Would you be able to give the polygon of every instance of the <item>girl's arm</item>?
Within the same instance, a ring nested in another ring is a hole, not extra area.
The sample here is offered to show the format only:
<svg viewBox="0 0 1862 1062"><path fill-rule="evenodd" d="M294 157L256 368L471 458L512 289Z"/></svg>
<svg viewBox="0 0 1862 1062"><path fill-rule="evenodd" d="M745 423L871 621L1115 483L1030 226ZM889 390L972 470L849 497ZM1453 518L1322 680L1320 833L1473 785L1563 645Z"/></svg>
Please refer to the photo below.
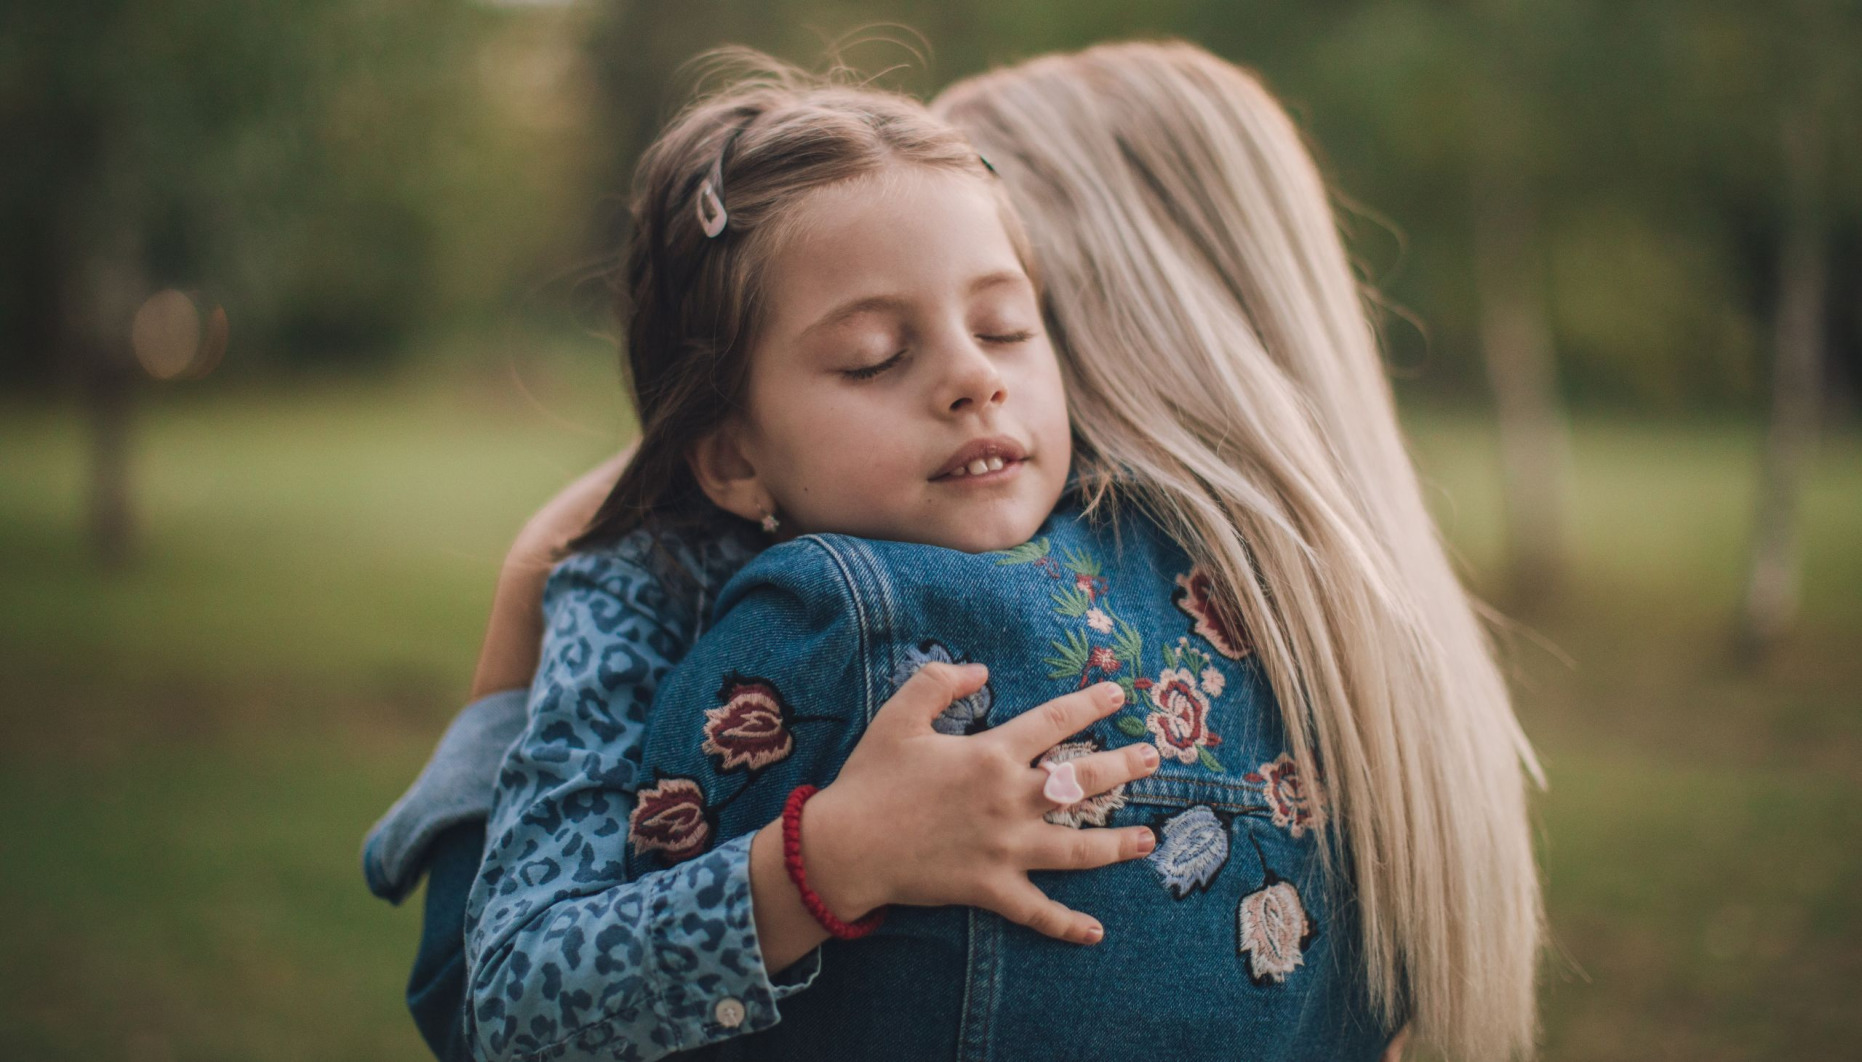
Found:
<svg viewBox="0 0 1862 1062"><path fill-rule="evenodd" d="M715 846L708 840L667 868L630 874L627 843L638 798L678 790L639 772L637 723L611 711L634 680L627 644L643 641L624 587L585 570L591 558L577 557L551 580L550 627L527 730L504 763L485 862L468 909L468 1034L480 1056L651 1059L769 1027L779 1021L778 1001L811 982L820 956L808 954L825 936L803 909L780 863L780 837L769 824ZM977 904L1051 934L1085 942L1098 939L1092 919L1050 902L1027 879L1027 870L1084 868L1145 854L1149 830L1076 831L1043 823L1042 773L1028 766L1039 752L1117 707L1104 689L1082 691L985 734L962 738L936 734L930 722L953 698L981 685L981 669L933 665L887 701L835 781L807 808L804 857L812 883L838 915L850 920L883 903ZM822 662L820 697L852 696L833 668L859 670L854 634L837 606L822 612L781 593L756 596L733 609L701 645L730 657L746 637L786 659ZM1082 785L1095 792L1148 772L1137 746L1078 762Z"/></svg>

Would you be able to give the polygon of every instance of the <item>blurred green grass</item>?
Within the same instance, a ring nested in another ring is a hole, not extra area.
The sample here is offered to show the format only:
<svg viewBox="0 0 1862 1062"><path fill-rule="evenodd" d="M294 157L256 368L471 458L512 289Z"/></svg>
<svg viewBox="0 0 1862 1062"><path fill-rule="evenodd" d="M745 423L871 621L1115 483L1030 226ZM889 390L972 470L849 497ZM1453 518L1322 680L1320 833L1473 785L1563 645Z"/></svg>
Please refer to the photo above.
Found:
<svg viewBox="0 0 1862 1062"><path fill-rule="evenodd" d="M95 571L84 552L84 423L76 409L0 402L0 822L5 821L0 901L13 917L0 933L0 1036L20 1058L331 1059L422 1056L398 998L418 927L415 904L395 910L365 894L355 856L362 831L411 778L466 687L499 556L524 516L570 476L614 449L626 431L612 372L560 358L458 374L153 396L138 413L139 561L122 574ZM1576 429L1570 580L1555 604L1512 618L1502 638L1552 787L1538 803L1556 954L1547 964L1548 1059L1852 1057L1862 1022L1852 1000L1862 970L1862 500L1862 441L1851 430L1825 440L1804 512L1805 624L1793 642L1763 666L1737 657L1727 636L1749 519L1758 433L1742 424L1581 420ZM1446 530L1478 586L1487 584L1499 556L1495 444L1482 418L1436 409L1411 419L1416 451Z"/></svg>

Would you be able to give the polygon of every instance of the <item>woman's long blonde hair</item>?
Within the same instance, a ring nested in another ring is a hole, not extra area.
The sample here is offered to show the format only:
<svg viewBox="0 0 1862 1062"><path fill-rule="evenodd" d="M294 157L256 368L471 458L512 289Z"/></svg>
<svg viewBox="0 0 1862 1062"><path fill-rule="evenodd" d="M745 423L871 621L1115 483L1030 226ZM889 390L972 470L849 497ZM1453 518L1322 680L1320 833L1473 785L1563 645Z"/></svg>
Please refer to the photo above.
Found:
<svg viewBox="0 0 1862 1062"><path fill-rule="evenodd" d="M1329 808L1335 884L1360 907L1370 997L1388 1021L1410 1020L1418 1037L1458 1059L1485 1060L1532 1054L1542 910L1527 809L1527 776L1543 781L1474 607L1447 559L1405 448L1363 292L1351 271L1322 178L1288 115L1250 74L1187 43L1124 43L1042 58L956 84L933 107L965 131L1000 172L1027 225L1046 279L1050 324L1063 348L1073 421L1096 500L1117 495L1151 513L1233 592L1279 700L1302 778L1318 779Z"/></svg>

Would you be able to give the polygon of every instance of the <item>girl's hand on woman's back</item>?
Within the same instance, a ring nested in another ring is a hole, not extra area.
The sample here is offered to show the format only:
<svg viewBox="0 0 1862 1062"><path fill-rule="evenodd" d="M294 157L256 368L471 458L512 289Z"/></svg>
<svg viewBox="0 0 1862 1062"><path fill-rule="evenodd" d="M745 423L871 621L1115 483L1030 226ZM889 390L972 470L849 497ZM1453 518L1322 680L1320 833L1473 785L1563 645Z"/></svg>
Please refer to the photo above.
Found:
<svg viewBox="0 0 1862 1062"><path fill-rule="evenodd" d="M1049 899L1027 878L1030 870L1084 870L1144 856L1153 849L1155 837L1146 827L1079 829L1047 823L1042 816L1062 805L1044 795L1047 773L1031 764L1046 750L1117 710L1124 702L1121 688L1109 682L1057 698L986 732L960 737L936 733L931 723L950 703L980 689L988 675L982 665L927 664L881 708L835 780L805 805L801 851L808 882L838 917L850 922L887 903L927 906L958 904L982 907L1057 939L1090 945L1104 937L1098 921ZM752 846L751 873L758 932L767 968L778 971L824 939L785 874L780 821L762 829ZM1072 760L1081 789L1089 796L1152 773L1158 763L1157 752L1147 741Z"/></svg>

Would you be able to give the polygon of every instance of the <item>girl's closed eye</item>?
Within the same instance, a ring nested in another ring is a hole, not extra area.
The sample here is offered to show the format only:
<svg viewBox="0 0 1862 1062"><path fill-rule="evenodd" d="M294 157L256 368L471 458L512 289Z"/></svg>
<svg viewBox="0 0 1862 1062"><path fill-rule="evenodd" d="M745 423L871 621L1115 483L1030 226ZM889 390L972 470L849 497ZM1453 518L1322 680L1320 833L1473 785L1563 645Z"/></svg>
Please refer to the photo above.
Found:
<svg viewBox="0 0 1862 1062"><path fill-rule="evenodd" d="M908 353L905 349L901 349L889 357L877 363L853 369L841 370L841 375L847 378L858 381L870 380L878 376L901 363Z"/></svg>
<svg viewBox="0 0 1862 1062"><path fill-rule="evenodd" d="M976 338L982 342L997 345L1010 345L1028 342L1035 338L1036 334L1033 330L1022 329L1020 330L997 333L977 333Z"/></svg>

